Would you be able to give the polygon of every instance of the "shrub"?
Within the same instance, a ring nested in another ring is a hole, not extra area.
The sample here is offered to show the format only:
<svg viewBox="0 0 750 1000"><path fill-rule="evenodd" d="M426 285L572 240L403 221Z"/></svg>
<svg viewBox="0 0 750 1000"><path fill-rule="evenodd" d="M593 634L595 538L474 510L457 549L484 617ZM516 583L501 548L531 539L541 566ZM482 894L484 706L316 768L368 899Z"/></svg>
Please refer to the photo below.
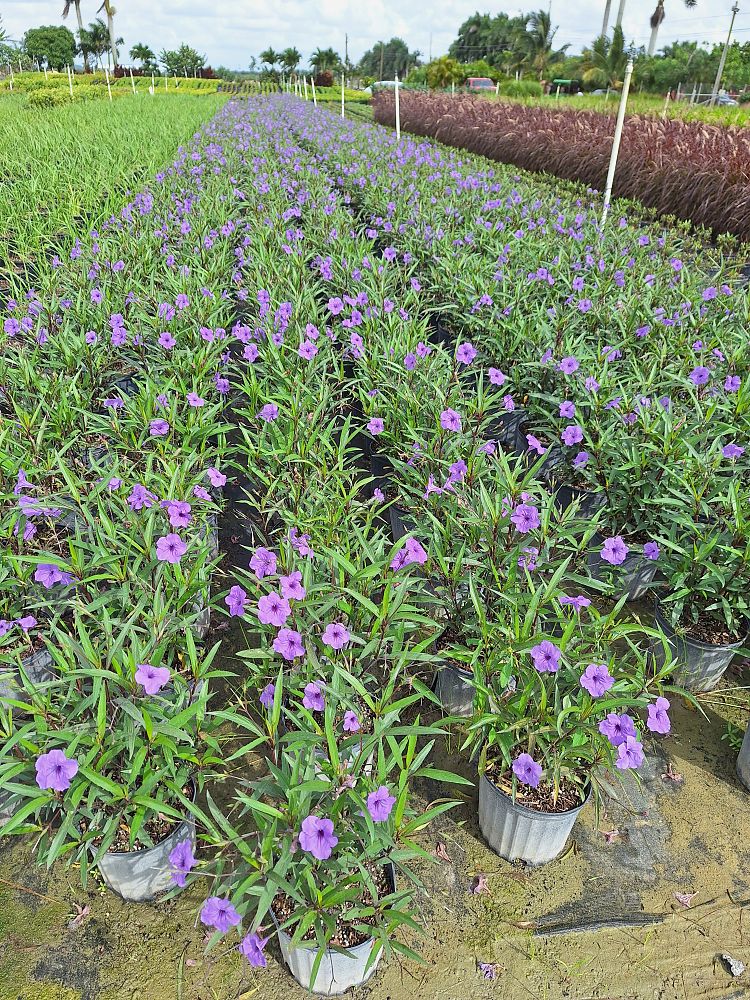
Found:
<svg viewBox="0 0 750 1000"><path fill-rule="evenodd" d="M542 87L537 81L525 80L510 80L500 83L500 94L511 97L542 97Z"/></svg>

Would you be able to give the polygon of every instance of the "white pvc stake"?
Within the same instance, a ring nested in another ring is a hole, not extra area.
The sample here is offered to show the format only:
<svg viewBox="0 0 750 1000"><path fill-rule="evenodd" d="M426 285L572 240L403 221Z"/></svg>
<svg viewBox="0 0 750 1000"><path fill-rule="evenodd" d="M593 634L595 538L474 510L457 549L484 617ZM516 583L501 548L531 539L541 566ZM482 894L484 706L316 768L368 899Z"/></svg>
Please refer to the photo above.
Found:
<svg viewBox="0 0 750 1000"><path fill-rule="evenodd" d="M395 75L395 116L396 134L397 142L400 142L401 134L400 111L399 86L399 80L397 72Z"/></svg>
<svg viewBox="0 0 750 1000"><path fill-rule="evenodd" d="M153 72L151 75L151 87L149 93L150 91L151 96L155 96L155 80Z"/></svg>
<svg viewBox="0 0 750 1000"><path fill-rule="evenodd" d="M131 83L132 89L134 96L136 93L136 89L133 76L132 67L129 68Z"/></svg>
<svg viewBox="0 0 750 1000"><path fill-rule="evenodd" d="M112 102L112 96L110 82L109 75L107 67L104 67L106 81L109 99L110 102Z"/></svg>
<svg viewBox="0 0 750 1000"><path fill-rule="evenodd" d="M313 101L315 107L317 107L317 99L315 85L314 78L311 77L311 82Z"/></svg>
<svg viewBox="0 0 750 1000"><path fill-rule="evenodd" d="M48 79L47 73L47 69L46 65L42 68L44 69L45 81L49 80Z"/></svg>
<svg viewBox="0 0 750 1000"><path fill-rule="evenodd" d="M70 96L73 97L73 91L72 74L70 66L67 66L69 86Z"/></svg>
<svg viewBox="0 0 750 1000"><path fill-rule="evenodd" d="M497 97L499 94L499 81L497 81L495 87L495 93ZM559 87L558 90L559 92Z"/></svg>
<svg viewBox="0 0 750 1000"><path fill-rule="evenodd" d="M165 82L165 92L169 91L168 90L168 70L165 74L164 78Z"/></svg>
<svg viewBox="0 0 750 1000"><path fill-rule="evenodd" d="M22 64L20 56L18 61L19 67L19 73L23 72L22 71Z"/></svg>
<svg viewBox="0 0 750 1000"><path fill-rule="evenodd" d="M452 95L455 95L455 81L452 81L451 84L451 91Z"/></svg>
<svg viewBox="0 0 750 1000"><path fill-rule="evenodd" d="M630 58L627 65L618 113L604 196L604 204L600 228L603 233L609 210L609 206L612 193L617 161L621 141L627 102L633 70L633 60Z"/></svg>
<svg viewBox="0 0 750 1000"><path fill-rule="evenodd" d="M304 98L306 102L308 99L308 93L307 80L306 75L304 78L303 76L304 92Z"/></svg>
<svg viewBox="0 0 750 1000"><path fill-rule="evenodd" d="M345 106L344 83L344 75L342 72L341 77L341 116L343 120L345 116Z"/></svg>
<svg viewBox="0 0 750 1000"><path fill-rule="evenodd" d="M670 101L671 91L667 91L666 97L664 106L662 114L662 118L666 120L667 112Z"/></svg>

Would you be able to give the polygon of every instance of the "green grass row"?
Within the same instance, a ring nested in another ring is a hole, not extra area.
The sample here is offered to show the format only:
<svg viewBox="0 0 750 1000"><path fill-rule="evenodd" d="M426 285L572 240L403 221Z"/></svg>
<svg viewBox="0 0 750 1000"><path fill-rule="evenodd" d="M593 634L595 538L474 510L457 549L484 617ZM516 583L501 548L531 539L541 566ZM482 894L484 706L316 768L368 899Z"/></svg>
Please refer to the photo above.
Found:
<svg viewBox="0 0 750 1000"><path fill-rule="evenodd" d="M0 234L0 293L30 266L31 277L50 267L52 254L68 248L75 234L95 228L120 209L128 191L136 191L141 184L174 157L176 151L227 99L223 94L198 95L176 94L156 99L147 95L126 95L115 101L72 103L44 109L22 108L14 96L0 95Z"/></svg>
<svg viewBox="0 0 750 1000"><path fill-rule="evenodd" d="M750 103L733 107L711 107L699 104L690 104L689 99L666 103L666 96L640 95L631 91L628 102L628 113L649 116L660 116L666 111L668 117L691 121L700 121L716 125L733 126L746 126L750 120ZM554 93L541 98L531 98L489 97L485 99L548 107L556 105L580 109L593 110L611 114L616 114L620 98L620 92L612 91L608 94L576 96L561 95L557 98Z"/></svg>

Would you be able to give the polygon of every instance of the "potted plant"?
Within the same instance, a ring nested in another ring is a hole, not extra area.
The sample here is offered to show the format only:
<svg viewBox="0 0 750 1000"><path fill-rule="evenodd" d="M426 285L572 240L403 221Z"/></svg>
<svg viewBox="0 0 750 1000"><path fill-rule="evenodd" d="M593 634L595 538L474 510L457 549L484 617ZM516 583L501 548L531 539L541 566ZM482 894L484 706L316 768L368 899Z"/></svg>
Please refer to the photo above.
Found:
<svg viewBox="0 0 750 1000"><path fill-rule="evenodd" d="M276 934L282 956L299 985L319 995L337 995L370 979L385 953L419 957L396 936L400 927L418 928L412 892L419 883L412 862L430 857L414 840L417 831L454 804L443 800L419 816L410 802L410 783L419 776L458 780L426 765L434 739L442 731L421 724L418 716L412 725L402 724L399 716L408 701L373 700L355 677L335 667L327 680L301 689L293 679L289 687L281 669L270 692L262 692L271 747L268 774L250 782L238 793L236 811L226 818L209 798L217 836L225 843L213 895L202 905L201 922L221 934L238 928L240 951L254 967L265 967L267 940ZM362 737L355 705L367 704L374 714L369 734Z"/></svg>
<svg viewBox="0 0 750 1000"><path fill-rule="evenodd" d="M103 623L102 640L78 620L75 639L59 633L55 653L55 678L40 691L22 676L25 689L24 714L12 714L0 756L0 792L7 796L6 820L0 828L0 837L36 832L35 850L38 860L48 865L61 858L78 863L83 885L94 868L108 886L129 901L148 900L173 885L170 855L180 843L195 851L195 816L201 814L196 802L207 772L222 758L216 732L221 720L207 711L208 685L215 673L211 666L218 647L201 657L188 631L181 656L172 658L157 645L145 646ZM4 700L12 707L20 704L17 698Z"/></svg>
<svg viewBox="0 0 750 1000"><path fill-rule="evenodd" d="M579 814L590 797L600 795L600 773L605 769L624 771L639 767L643 759L643 729L659 733L669 732L668 701L661 688L669 673L668 663L656 675L650 673L647 654L640 641L646 629L618 618L621 603L603 616L585 595L561 592L555 587L540 585L531 615L514 615L512 598L506 618L496 624L495 647L505 668L488 675L483 711L472 721L467 742L479 759L479 824L491 848L507 859L542 865L560 854Z"/></svg>

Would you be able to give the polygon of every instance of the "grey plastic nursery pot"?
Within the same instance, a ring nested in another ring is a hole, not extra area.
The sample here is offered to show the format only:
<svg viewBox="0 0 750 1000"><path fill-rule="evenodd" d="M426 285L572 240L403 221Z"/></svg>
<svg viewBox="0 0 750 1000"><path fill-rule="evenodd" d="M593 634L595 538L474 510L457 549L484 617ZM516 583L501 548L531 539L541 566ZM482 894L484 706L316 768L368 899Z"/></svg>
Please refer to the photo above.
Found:
<svg viewBox="0 0 750 1000"><path fill-rule="evenodd" d="M48 649L44 648L21 660L22 667L32 684L40 685L52 679L54 674L53 670L54 660ZM16 697L19 692L19 686L16 680L17 674L17 669L11 668L7 671L0 671L0 697L9 698Z"/></svg>
<svg viewBox="0 0 750 1000"><path fill-rule="evenodd" d="M450 664L443 664L438 668L435 678L435 692L446 714L464 717L472 716L475 691L472 672Z"/></svg>
<svg viewBox="0 0 750 1000"><path fill-rule="evenodd" d="M593 579L602 582L612 581L614 589L612 597L616 600L623 596L629 601L637 600L646 594L654 580L658 569L657 561L648 559L643 555L641 550L632 547L621 565L612 565L602 558L600 553L604 540L598 533L592 537L587 559L588 569Z"/></svg>
<svg viewBox="0 0 750 1000"><path fill-rule="evenodd" d="M483 774L479 784L479 823L481 831L491 848L502 857L510 861L520 860L530 865L539 865L554 860L563 850L579 814L586 804L589 797L579 806L561 813L548 813L534 810L513 802L512 798L497 787Z"/></svg>
<svg viewBox="0 0 750 1000"><path fill-rule="evenodd" d="M740 751L738 757L736 767L738 778L745 788L750 792L750 724L745 733Z"/></svg>
<svg viewBox="0 0 750 1000"><path fill-rule="evenodd" d="M142 902L151 900L159 893L174 887L169 854L178 844L188 839L194 852L196 843L195 820L187 817L163 840L151 848L139 851L106 853L97 864L101 877L107 886L127 901Z"/></svg>
<svg viewBox="0 0 750 1000"><path fill-rule="evenodd" d="M367 965L376 939L370 938L356 947L336 950L327 949L321 961L313 984L311 985L313 969L319 950L314 944L291 947L292 937L281 929L272 909L270 913L277 928L279 945L284 960L298 984L316 995L327 996L339 995L368 981L375 973L383 954L381 949L368 969ZM395 888L395 875L391 866L387 871L391 890Z"/></svg>
<svg viewBox="0 0 750 1000"><path fill-rule="evenodd" d="M706 692L715 688L730 664L737 650L746 642L745 638L733 644L721 645L708 644L692 638L685 634L677 633L657 605L655 611L655 621L667 639L674 658L679 664L671 679L673 683L694 693ZM657 663L663 661L663 647L657 644L655 648Z"/></svg>

